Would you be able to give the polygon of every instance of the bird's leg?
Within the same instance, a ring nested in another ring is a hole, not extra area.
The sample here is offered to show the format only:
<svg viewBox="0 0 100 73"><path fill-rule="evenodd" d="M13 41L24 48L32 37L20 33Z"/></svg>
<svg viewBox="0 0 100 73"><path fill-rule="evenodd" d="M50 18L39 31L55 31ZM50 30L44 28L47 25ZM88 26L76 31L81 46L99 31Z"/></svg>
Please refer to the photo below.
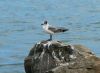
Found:
<svg viewBox="0 0 100 73"><path fill-rule="evenodd" d="M50 33L50 40L52 40L52 35Z"/></svg>
<svg viewBox="0 0 100 73"><path fill-rule="evenodd" d="M46 41L51 41L52 39L52 35L50 33L50 38Z"/></svg>

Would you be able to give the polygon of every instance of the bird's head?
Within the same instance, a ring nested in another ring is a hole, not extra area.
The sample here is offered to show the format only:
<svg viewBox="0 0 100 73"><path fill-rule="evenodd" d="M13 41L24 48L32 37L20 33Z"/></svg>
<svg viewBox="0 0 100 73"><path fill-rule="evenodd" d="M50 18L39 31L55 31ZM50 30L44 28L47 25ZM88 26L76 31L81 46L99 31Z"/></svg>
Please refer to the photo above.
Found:
<svg viewBox="0 0 100 73"><path fill-rule="evenodd" d="M48 22L46 21L45 20L43 24L40 25L47 25Z"/></svg>

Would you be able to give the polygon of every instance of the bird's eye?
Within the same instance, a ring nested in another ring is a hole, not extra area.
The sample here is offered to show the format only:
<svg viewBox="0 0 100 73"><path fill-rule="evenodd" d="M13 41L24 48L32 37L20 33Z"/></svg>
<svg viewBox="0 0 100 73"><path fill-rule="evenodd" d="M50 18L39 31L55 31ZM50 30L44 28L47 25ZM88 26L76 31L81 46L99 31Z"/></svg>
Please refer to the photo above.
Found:
<svg viewBox="0 0 100 73"><path fill-rule="evenodd" d="M44 24L47 24L47 21L44 21Z"/></svg>

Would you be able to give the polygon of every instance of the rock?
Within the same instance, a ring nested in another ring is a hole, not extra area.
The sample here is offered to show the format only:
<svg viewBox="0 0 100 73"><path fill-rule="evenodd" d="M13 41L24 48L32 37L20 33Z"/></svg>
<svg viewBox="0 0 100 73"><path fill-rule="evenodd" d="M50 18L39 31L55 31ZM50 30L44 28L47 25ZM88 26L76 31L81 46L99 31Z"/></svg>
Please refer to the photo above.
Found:
<svg viewBox="0 0 100 73"><path fill-rule="evenodd" d="M88 48L82 45L78 44L79 45L73 45L75 48L76 49L86 58L88 59L89 57L94 56L96 56L92 53L94 52L90 52L92 51Z"/></svg>
<svg viewBox="0 0 100 73"><path fill-rule="evenodd" d="M32 49L31 49L29 54L25 59L24 63L25 71L27 73L100 73L100 59L95 56L90 50L85 47L81 45L69 45L59 41L41 41L43 42L36 43Z"/></svg>

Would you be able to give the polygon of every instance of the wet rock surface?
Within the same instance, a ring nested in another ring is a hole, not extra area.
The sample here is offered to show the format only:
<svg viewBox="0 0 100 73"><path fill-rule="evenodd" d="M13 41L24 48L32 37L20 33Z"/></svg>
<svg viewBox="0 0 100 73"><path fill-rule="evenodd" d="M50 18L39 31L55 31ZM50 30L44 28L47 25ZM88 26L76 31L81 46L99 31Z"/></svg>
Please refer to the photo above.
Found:
<svg viewBox="0 0 100 73"><path fill-rule="evenodd" d="M30 51L29 55L26 57L24 62L25 70L26 73L100 73L100 59L95 56L89 49L81 45L69 45L59 41L42 41L40 42L35 44L33 48Z"/></svg>

